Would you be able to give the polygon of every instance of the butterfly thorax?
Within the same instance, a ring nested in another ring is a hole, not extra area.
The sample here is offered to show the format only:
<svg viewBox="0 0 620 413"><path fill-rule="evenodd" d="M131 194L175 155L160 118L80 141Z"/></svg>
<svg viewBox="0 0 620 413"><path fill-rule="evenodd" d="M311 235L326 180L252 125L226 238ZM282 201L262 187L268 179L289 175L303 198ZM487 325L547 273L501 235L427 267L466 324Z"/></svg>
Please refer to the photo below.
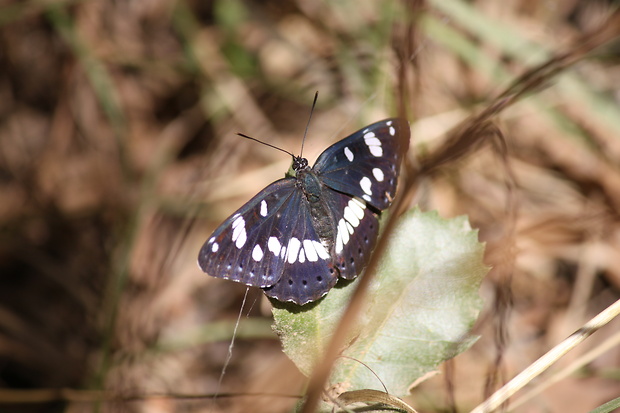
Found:
<svg viewBox="0 0 620 413"><path fill-rule="evenodd" d="M334 242L335 230L332 225L333 221L332 214L322 194L323 190L323 185L317 175L308 164L306 158L295 157L293 163L293 169L296 173L297 185L302 191L313 220L314 227L322 243L330 248Z"/></svg>

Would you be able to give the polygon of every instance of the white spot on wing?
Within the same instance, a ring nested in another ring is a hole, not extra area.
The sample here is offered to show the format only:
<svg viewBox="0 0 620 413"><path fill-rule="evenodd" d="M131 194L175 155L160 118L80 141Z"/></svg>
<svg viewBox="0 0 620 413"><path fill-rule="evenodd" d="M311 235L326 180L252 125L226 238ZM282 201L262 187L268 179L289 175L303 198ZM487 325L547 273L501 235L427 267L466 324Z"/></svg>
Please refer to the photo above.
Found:
<svg viewBox="0 0 620 413"><path fill-rule="evenodd" d="M344 148L344 153L347 159L351 162L354 160L354 156L351 150L347 147Z"/></svg>
<svg viewBox="0 0 620 413"><path fill-rule="evenodd" d="M341 234L343 244L345 245L348 243L349 239L349 234L344 219L340 219L338 225L338 229Z"/></svg>
<svg viewBox="0 0 620 413"><path fill-rule="evenodd" d="M389 130L389 134L392 136L396 135L395 134L395 129L394 127L390 127Z"/></svg>
<svg viewBox="0 0 620 413"><path fill-rule="evenodd" d="M338 229L336 239L336 243L335 252L338 253L342 252L344 245L348 244L349 238L349 234L348 229L346 223L344 219L340 219L338 223Z"/></svg>
<svg viewBox="0 0 620 413"><path fill-rule="evenodd" d="M244 230L238 238L235 243L238 249L241 249L245 243L247 239L247 236L245 230Z"/></svg>
<svg viewBox="0 0 620 413"><path fill-rule="evenodd" d="M304 263L305 261L305 253L303 248L301 248L299 252L299 261L300 263Z"/></svg>
<svg viewBox="0 0 620 413"><path fill-rule="evenodd" d="M330 258L330 256L327 250L324 245L319 242L315 241L312 241L312 242L314 246L315 250L320 258L326 260Z"/></svg>
<svg viewBox="0 0 620 413"><path fill-rule="evenodd" d="M381 146L377 146L369 145L369 149L372 155L376 157L380 157L384 154L383 153Z"/></svg>
<svg viewBox="0 0 620 413"><path fill-rule="evenodd" d="M368 195L372 195L372 191L371 187L372 183L368 177L363 177L360 181L360 186L363 191Z"/></svg>
<svg viewBox="0 0 620 413"><path fill-rule="evenodd" d="M233 230L232 239L234 241L237 248L241 249L247 240L247 236L245 228L245 221L242 216L238 216L233 222L232 226Z"/></svg>
<svg viewBox="0 0 620 413"><path fill-rule="evenodd" d="M351 225L350 223L346 222L345 222L347 229L349 233L350 234L352 235L354 231L354 229Z"/></svg>
<svg viewBox="0 0 620 413"><path fill-rule="evenodd" d="M384 174L382 170L378 168L373 168L372 171L373 175L378 182L382 182L384 179Z"/></svg>
<svg viewBox="0 0 620 413"><path fill-rule="evenodd" d="M303 241L303 245L305 252L306 256L310 262L314 262L318 261L318 257L317 252L313 243L312 240L305 240Z"/></svg>
<svg viewBox="0 0 620 413"><path fill-rule="evenodd" d="M391 119L390 121L386 122L387 127L388 126L392 126L393 122Z"/></svg>
<svg viewBox="0 0 620 413"><path fill-rule="evenodd" d="M281 244L277 238L275 237L270 237L267 244L269 251L271 251L275 256L279 255L282 248Z"/></svg>
<svg viewBox="0 0 620 413"><path fill-rule="evenodd" d="M260 208L260 215L264 217L266 217L268 213L268 210L266 201L264 199L261 201Z"/></svg>
<svg viewBox="0 0 620 413"><path fill-rule="evenodd" d="M364 216L364 211L366 207L366 205L358 199L357 198L353 198L349 201L348 205L353 213L356 215L359 220L361 220Z"/></svg>
<svg viewBox="0 0 620 413"><path fill-rule="evenodd" d="M233 222L232 227L233 229L241 225L241 226L245 226L245 222L243 218L239 215L236 215L236 217L234 221Z"/></svg>
<svg viewBox="0 0 620 413"><path fill-rule="evenodd" d="M301 246L301 242L296 238L294 237L289 240L288 247L288 251L287 258L289 263L294 263L297 258L300 246Z"/></svg>
<svg viewBox="0 0 620 413"><path fill-rule="evenodd" d="M371 202L371 200L370 196L366 195L363 195L362 198L368 202Z"/></svg>
<svg viewBox="0 0 620 413"><path fill-rule="evenodd" d="M263 257L264 254L260 246L257 243L254 248L252 252L252 258L256 261L260 261Z"/></svg>
<svg viewBox="0 0 620 413"><path fill-rule="evenodd" d="M336 238L336 241L335 252L338 254L342 252L343 248L343 243L341 233L339 228L338 231Z"/></svg>
<svg viewBox="0 0 620 413"><path fill-rule="evenodd" d="M214 242L211 247L211 251L214 253L218 251L219 249L219 244L216 242Z"/></svg>
<svg viewBox="0 0 620 413"><path fill-rule="evenodd" d="M349 223L355 227L359 225L360 220L349 205L344 210L344 217Z"/></svg>
<svg viewBox="0 0 620 413"><path fill-rule="evenodd" d="M373 156L378 157L382 156L383 152L380 140L376 136L373 132L369 132L364 135L364 140L370 151Z"/></svg>

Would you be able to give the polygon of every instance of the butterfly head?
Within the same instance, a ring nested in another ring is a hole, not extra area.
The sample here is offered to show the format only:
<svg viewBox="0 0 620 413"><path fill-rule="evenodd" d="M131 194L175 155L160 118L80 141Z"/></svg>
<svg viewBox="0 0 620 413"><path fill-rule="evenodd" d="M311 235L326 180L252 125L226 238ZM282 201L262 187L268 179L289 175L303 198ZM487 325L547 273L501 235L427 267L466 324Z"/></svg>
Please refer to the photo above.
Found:
<svg viewBox="0 0 620 413"><path fill-rule="evenodd" d="M297 172L301 170L307 169L309 168L309 164L307 159L300 156L293 156L293 161L291 166L287 172L286 175L290 177L295 177L297 176Z"/></svg>

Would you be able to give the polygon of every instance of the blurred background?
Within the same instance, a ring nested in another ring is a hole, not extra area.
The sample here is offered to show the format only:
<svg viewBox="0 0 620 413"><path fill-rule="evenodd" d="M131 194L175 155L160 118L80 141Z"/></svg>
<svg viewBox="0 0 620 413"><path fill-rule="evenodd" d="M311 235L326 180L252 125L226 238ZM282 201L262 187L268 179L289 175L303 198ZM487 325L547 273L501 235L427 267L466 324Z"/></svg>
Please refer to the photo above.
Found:
<svg viewBox="0 0 620 413"><path fill-rule="evenodd" d="M413 391L409 403L422 412L467 411L620 296L620 44L616 25L620 2L598 0L420 1L90 0L0 1L0 411L17 412L207 412L290 412L304 389L305 379L284 355L270 325L270 306L258 289L250 290L230 363L220 379L245 287L202 274L196 264L198 249L219 223L266 185L283 176L291 161L287 155L235 136L239 131L298 154L315 90L320 92L304 151L311 163L325 147L363 126L404 110L413 127L406 178L414 184L406 205L439 212L445 218L466 214L487 246L486 263L493 267L480 292L487 304L476 328L479 342ZM509 405L518 412L584 412L620 395L620 323L614 320L536 381L537 393ZM490 111L495 133L449 132L491 107L512 82L527 92ZM546 62L561 62L531 81L521 74ZM113 402L93 403L103 394L117 398ZM564 377L561 369L575 365Z"/></svg>

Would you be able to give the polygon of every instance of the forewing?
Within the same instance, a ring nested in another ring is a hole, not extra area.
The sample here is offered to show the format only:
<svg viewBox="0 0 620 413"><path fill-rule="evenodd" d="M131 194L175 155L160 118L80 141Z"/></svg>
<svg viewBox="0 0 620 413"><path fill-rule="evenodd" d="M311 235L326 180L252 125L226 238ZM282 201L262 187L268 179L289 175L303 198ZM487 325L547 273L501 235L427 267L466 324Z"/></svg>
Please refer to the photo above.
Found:
<svg viewBox="0 0 620 413"><path fill-rule="evenodd" d="M228 279L261 288L273 285L280 279L284 266L284 257L281 253L282 245L287 245L291 237L290 227L295 223L287 219L301 201L302 193L295 185L296 180L292 178L284 178L269 185L223 222L201 248L198 259L199 266L205 273L218 278Z"/></svg>
<svg viewBox="0 0 620 413"><path fill-rule="evenodd" d="M302 191L296 187L294 178L285 178L271 184L240 208L217 229L200 250L198 262L202 270L212 276L235 281L251 286L263 288L266 294L281 301L291 301L301 305L316 300L326 294L337 283L338 273L334 268L329 250L322 244L312 224L312 219Z"/></svg>
<svg viewBox="0 0 620 413"><path fill-rule="evenodd" d="M408 149L410 132L407 120L394 118L380 121L356 132L326 149L318 158L313 168L324 184L333 189L363 199L379 210L387 209L395 195L401 160Z"/></svg>

